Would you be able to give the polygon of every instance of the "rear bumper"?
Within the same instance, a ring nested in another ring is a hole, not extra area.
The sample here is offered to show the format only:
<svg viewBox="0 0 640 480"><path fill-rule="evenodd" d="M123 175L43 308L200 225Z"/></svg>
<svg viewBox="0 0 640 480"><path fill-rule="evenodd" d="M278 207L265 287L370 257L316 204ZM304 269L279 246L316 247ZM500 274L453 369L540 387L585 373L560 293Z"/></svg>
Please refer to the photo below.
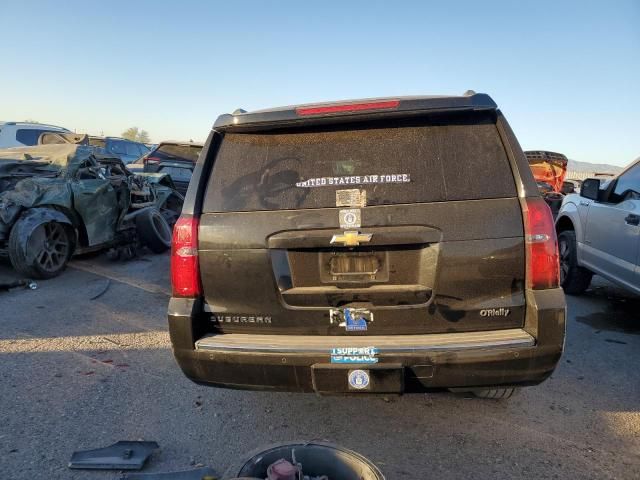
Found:
<svg viewBox="0 0 640 480"><path fill-rule="evenodd" d="M565 306L562 291L549 290L540 292L529 292L527 321L522 329L446 334L406 335L378 337L370 336L337 337L227 334L223 335L203 335L197 331L203 320L196 312L202 311L197 301L172 298L169 309L170 332L176 359L186 376L198 383L229 388L328 393L350 393L347 376L352 369L369 370L372 380L371 393L406 393L448 388L478 388L496 386L536 385L546 379L553 371L562 353L565 333ZM374 364L351 363L345 364L332 363L331 349L347 347L376 347Z"/></svg>

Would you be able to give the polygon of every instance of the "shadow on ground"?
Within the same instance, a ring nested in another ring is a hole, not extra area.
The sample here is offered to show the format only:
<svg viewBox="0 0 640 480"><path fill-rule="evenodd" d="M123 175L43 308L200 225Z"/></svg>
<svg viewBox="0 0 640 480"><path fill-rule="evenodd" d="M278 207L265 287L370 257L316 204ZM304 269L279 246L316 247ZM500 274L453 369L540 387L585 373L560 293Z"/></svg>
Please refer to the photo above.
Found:
<svg viewBox="0 0 640 480"><path fill-rule="evenodd" d="M89 300L104 285L104 277L72 268L61 277L44 283L37 291L16 291L0 296L0 477L16 479L114 479L118 473L68 471L66 464L74 450L106 446L118 440L156 440L162 448L151 459L147 471L182 470L200 463L213 466L219 473L248 452L269 443L295 439L325 439L360 452L376 463L389 479L470 478L640 478L640 418L640 336L627 325L635 300L599 283L584 297L568 297L569 318L566 352L551 379L537 387L526 389L508 402L497 402L444 393L395 397L318 397L314 395L221 390L193 385L180 373L166 341L166 297L115 280L100 298ZM110 271L136 281L161 283L165 257L157 257L149 265L115 266ZM121 338L117 335L133 335L134 341L125 348L98 339L94 347L71 349L64 338L80 336ZM38 339L41 350L15 349L15 339ZM148 343L151 335L159 335L153 349ZM135 344L138 333L145 340Z"/></svg>

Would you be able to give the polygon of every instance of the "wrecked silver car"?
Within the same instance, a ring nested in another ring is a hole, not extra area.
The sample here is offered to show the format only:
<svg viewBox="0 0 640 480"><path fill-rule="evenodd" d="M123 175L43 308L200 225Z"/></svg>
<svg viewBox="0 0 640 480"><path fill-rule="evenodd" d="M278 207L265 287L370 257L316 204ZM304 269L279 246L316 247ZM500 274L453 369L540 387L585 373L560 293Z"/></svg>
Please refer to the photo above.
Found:
<svg viewBox="0 0 640 480"><path fill-rule="evenodd" d="M136 174L129 172L120 158L98 154L93 146L77 144L49 144L29 147L0 150L0 253L8 256L11 263L18 272L30 278L51 278L61 273L72 255L112 247L144 245L159 254L171 247L171 227L179 215L184 198L175 189L168 175Z"/></svg>

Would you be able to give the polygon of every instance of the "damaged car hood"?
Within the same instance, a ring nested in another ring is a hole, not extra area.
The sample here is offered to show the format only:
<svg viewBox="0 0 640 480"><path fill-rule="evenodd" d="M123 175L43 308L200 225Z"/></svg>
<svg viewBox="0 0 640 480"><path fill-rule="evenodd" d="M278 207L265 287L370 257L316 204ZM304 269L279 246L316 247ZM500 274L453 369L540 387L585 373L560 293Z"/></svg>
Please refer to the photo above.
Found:
<svg viewBox="0 0 640 480"><path fill-rule="evenodd" d="M70 207L71 196L66 173L70 166L73 166L76 155L77 145L52 145L50 146L24 147L0 150L0 220L5 223L11 223L21 209L43 204L58 205Z"/></svg>
<svg viewBox="0 0 640 480"><path fill-rule="evenodd" d="M0 198L2 198L23 204L31 204L44 196L48 194L58 194L53 190L67 182L61 176L60 168L45 162L30 160L20 161L0 159ZM0 207L0 218L5 209Z"/></svg>
<svg viewBox="0 0 640 480"><path fill-rule="evenodd" d="M49 145L39 145L28 147L19 147L0 150L0 163L33 162L49 165L51 170L56 169L61 172L73 175L81 165L87 161L92 156L98 157L93 147L89 146L74 144L53 144Z"/></svg>

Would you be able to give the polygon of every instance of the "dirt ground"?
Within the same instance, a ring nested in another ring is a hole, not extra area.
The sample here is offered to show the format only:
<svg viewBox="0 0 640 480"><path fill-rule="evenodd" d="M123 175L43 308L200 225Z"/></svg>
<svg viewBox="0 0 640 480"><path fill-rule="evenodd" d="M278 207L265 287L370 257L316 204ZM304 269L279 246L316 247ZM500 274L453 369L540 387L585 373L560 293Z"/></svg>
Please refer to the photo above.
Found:
<svg viewBox="0 0 640 480"><path fill-rule="evenodd" d="M389 479L549 478L640 479L640 301L598 279L584 297L568 297L569 320L566 352L552 378L540 386L524 390L508 402L471 399L463 394L438 393L387 398L319 397L312 394L264 393L213 389L193 384L183 376L172 357L166 326L166 306L168 298L168 256L149 255L126 263L112 263L100 256L74 260L62 277L38 283L38 289L0 292L0 479L117 479L118 472L71 471L66 467L73 450L104 447L118 440L155 440L160 444L144 471L153 472L187 469L199 464L209 465L221 474L248 451L273 442L296 439L325 439L360 452L376 463ZM0 264L0 281L15 276L7 266Z"/></svg>

